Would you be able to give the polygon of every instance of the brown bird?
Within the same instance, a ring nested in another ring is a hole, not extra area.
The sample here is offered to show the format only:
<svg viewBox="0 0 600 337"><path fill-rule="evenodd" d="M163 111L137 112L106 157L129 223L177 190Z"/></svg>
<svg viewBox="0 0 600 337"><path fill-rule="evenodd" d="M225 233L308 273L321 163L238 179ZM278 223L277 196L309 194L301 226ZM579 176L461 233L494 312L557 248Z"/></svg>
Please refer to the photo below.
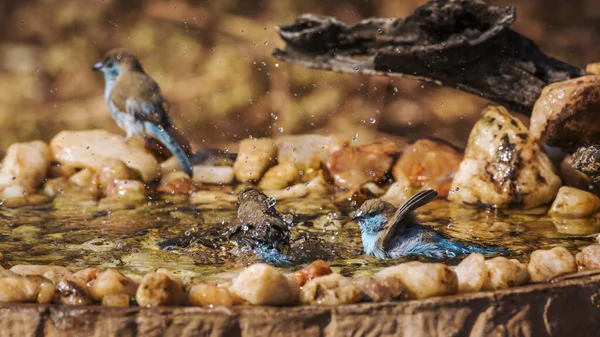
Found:
<svg viewBox="0 0 600 337"><path fill-rule="evenodd" d="M168 102L163 96L157 83L145 73L137 57L125 49L115 49L108 52L103 61L97 63L93 66L93 70L103 72L105 80L105 100L112 116L118 126L125 130L127 138L139 136L154 138L164 145L177 159L181 167L188 175L192 176L192 165L190 160L191 148L189 141L181 134L173 124L167 112Z"/></svg>

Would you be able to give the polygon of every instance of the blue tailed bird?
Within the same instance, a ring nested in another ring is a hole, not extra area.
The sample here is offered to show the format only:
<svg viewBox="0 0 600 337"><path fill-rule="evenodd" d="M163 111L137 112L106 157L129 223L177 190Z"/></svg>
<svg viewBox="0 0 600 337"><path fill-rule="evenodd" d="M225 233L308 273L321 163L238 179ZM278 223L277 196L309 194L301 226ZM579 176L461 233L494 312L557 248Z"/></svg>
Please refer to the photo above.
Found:
<svg viewBox="0 0 600 337"><path fill-rule="evenodd" d="M437 198L437 192L431 189L419 192L411 197L398 209L388 202L378 199L367 200L354 214L353 219L358 221L362 234L362 241L366 255L373 255L381 259L397 258L410 255L418 255L437 259L452 258L458 255L464 255L475 252L485 254L491 254L503 252L507 250L477 247L448 240L435 231L416 222L413 211Z"/></svg>
<svg viewBox="0 0 600 337"><path fill-rule="evenodd" d="M122 49L116 49L108 52L103 61L99 62L93 66L93 70L103 72L105 80L105 99L111 114L118 126L125 130L128 139L135 136L141 136L154 138L164 145L177 159L181 167L188 175L192 176L192 165L189 157L191 149L188 140L176 130L167 113L167 101L163 96L157 83L145 73L138 59L131 53Z"/></svg>
<svg viewBox="0 0 600 337"><path fill-rule="evenodd" d="M249 250L254 251L258 259L271 264L286 265L290 265L290 261L284 253L289 247L290 233L290 229L281 216L274 207L276 201L266 195L259 189L255 187L248 187L240 192L238 200L239 206L238 205L237 218L229 225L228 232L228 237L236 243L238 247L237 252L244 252Z"/></svg>

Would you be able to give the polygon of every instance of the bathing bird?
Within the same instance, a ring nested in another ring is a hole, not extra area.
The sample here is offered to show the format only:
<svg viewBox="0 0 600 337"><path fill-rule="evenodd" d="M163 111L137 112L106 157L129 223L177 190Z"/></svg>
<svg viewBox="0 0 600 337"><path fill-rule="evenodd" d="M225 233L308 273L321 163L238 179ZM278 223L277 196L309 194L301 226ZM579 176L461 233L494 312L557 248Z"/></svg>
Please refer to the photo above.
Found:
<svg viewBox="0 0 600 337"><path fill-rule="evenodd" d="M285 265L289 265L290 263L284 252L289 246L290 234L290 228L275 208L275 200L269 197L256 187L251 186L244 189L239 193L238 202L237 218L229 225L228 232L228 238L236 243L238 252L254 251L258 259L271 264Z"/></svg>
<svg viewBox="0 0 600 337"><path fill-rule="evenodd" d="M177 159L182 168L188 175L192 176L192 165L189 157L191 149L189 142L177 129L173 124L167 112L168 102L163 96L157 83L149 76L145 72L136 56L127 50L121 49L115 49L108 52L103 60L93 65L93 70L102 72L105 80L105 100L111 114L117 125L126 132L126 139L140 136L154 138L164 145Z"/></svg>
<svg viewBox="0 0 600 337"><path fill-rule="evenodd" d="M365 253L369 255L373 255L381 259L397 258L410 255L418 255L437 259L450 258L471 253L493 254L506 251L502 250L484 248L455 242L445 238L437 232L418 223L412 211L434 200L438 195L436 191L429 189L418 192L397 209L390 203L380 199L373 199L365 201L353 216L353 220L358 221L362 234L362 241Z"/></svg>

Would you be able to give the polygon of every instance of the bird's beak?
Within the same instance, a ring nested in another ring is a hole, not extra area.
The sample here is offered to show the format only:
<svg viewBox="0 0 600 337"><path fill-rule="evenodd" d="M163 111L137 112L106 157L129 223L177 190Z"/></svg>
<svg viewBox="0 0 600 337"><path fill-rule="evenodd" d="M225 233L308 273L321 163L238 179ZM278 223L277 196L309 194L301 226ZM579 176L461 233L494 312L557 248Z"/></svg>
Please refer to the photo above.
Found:
<svg viewBox="0 0 600 337"><path fill-rule="evenodd" d="M92 68L93 71L100 71L103 67L105 65L101 62L99 62L95 64Z"/></svg>

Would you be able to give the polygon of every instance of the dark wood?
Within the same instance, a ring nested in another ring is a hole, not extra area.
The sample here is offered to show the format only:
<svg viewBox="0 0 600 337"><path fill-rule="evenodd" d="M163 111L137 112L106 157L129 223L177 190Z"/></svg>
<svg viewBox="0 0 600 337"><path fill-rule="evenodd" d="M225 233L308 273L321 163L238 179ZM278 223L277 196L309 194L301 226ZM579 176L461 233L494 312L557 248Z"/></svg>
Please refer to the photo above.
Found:
<svg viewBox="0 0 600 337"><path fill-rule="evenodd" d="M600 336L600 275L596 272L578 273L553 282L519 287L507 290L400 302L370 303L343 306L261 307L244 306L229 308L170 307L154 308L112 308L97 306L63 306L7 304L0 306L0 336L246 336L472 336Z"/></svg>
<svg viewBox="0 0 600 337"><path fill-rule="evenodd" d="M370 18L350 27L334 18L308 14L299 16L294 24L278 27L279 34L286 43L285 50L276 49L273 54L276 59L310 68L347 73L392 76L406 76L425 80L452 87L481 96L515 111L529 115L544 85L585 75L584 70L557 60L542 53L532 41L509 28L516 18L516 11L513 6L501 7L488 6L481 0L433 0L420 7L409 17L402 19Z"/></svg>

